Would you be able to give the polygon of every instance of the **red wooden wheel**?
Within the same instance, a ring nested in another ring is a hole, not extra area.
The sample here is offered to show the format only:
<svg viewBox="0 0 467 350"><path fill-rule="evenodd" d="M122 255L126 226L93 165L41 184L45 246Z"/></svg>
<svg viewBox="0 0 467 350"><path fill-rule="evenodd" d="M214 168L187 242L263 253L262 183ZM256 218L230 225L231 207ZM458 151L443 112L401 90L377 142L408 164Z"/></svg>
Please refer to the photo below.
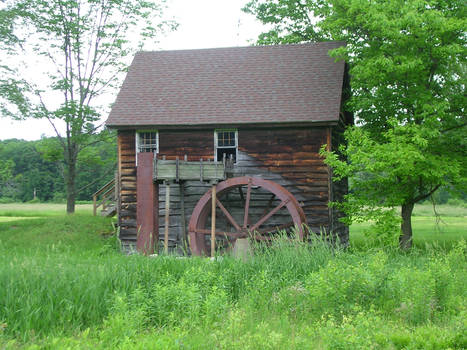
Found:
<svg viewBox="0 0 467 350"><path fill-rule="evenodd" d="M227 249L233 245L237 239L249 237L258 240L270 240L278 231L297 234L302 241L306 233L304 227L306 223L305 215L298 202L292 194L279 184L259 178L246 176L228 179L216 185L216 247L219 251ZM190 247L193 255L209 255L211 228L211 202L212 190L208 190L198 202L193 211L189 224Z"/></svg>

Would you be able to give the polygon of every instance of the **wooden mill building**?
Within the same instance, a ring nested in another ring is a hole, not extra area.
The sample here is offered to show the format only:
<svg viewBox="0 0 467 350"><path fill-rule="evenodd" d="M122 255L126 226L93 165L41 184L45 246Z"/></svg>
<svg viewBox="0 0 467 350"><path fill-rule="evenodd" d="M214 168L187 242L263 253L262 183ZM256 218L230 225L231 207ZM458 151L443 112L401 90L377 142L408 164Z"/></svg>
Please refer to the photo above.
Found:
<svg viewBox="0 0 467 350"><path fill-rule="evenodd" d="M351 115L343 110L343 102L349 90L345 62L336 62L327 52L344 44L337 41L289 45L262 46L151 52L141 52L136 54L107 121L107 126L118 131L118 165L119 199L118 207L120 238L126 247L135 246L139 235L151 235L150 244L161 242L168 231L168 250L180 252L187 250L189 223L196 205L202 196L209 191L213 183L203 179L203 174L197 177L163 182L154 175L154 164L147 161L148 155L138 158L141 153L151 153L153 159L176 161L178 177L178 162L188 162L196 168L200 164L231 164L219 177L219 181L226 177L250 177L274 181L291 193L305 215L307 224L315 234L325 232L339 238L345 245L348 241L348 229L338 221L338 213L328 207L328 202L340 198L347 190L347 181L332 182L332 172L318 154L322 145L335 150L340 141L343 128L353 122ZM229 222L245 223L245 228L256 214L259 218L276 206L277 198L255 185L249 184L221 197L224 208L216 214L220 223L225 207L231 213L248 213L247 218L228 219L222 230L227 231ZM154 187L139 187L138 175L148 170ZM282 213L278 208L269 226L282 227L287 213ZM166 190L170 186L168 222L166 218ZM246 196L249 202L245 212L241 205ZM143 163L149 166L150 170L143 169Z"/></svg>

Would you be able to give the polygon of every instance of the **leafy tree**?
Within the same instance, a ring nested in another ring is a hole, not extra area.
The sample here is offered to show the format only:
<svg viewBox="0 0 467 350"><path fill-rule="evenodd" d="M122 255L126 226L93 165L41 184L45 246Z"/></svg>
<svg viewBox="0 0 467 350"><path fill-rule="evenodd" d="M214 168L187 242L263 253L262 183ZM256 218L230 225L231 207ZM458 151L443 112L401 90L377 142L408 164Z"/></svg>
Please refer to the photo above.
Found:
<svg viewBox="0 0 467 350"><path fill-rule="evenodd" d="M41 201L51 200L54 192L59 191L63 192L63 180L56 164L44 160L36 148L41 141L28 141L12 139L10 140L0 141L0 162L11 162L15 165L11 170L11 177L1 194L3 196L10 197L18 201L23 201L32 200L35 191Z"/></svg>
<svg viewBox="0 0 467 350"><path fill-rule="evenodd" d="M17 201L28 201L32 199L35 191L40 201L49 201L66 198L63 179L63 154L57 137L52 137L34 141L29 141L13 139L0 141L0 176L4 181L0 181L0 197L8 197ZM116 160L116 148L115 141L111 142L99 142L80 153L78 164L77 188L78 192L77 200L90 200L93 193L113 177ZM102 139L101 135L91 136L96 140Z"/></svg>
<svg viewBox="0 0 467 350"><path fill-rule="evenodd" d="M0 26L3 34L11 39L8 53L21 57L26 54L48 65L45 74L25 70L22 64L12 67L15 62L10 60L11 65L2 67L3 73L0 79L1 112L6 116L17 118L42 118L47 120L55 130L62 154L63 172L67 196L67 213L73 213L78 190L76 185L80 156L84 152L103 140L94 138L100 126L99 121L102 114L106 112L105 101L102 96L115 91L128 64L128 58L149 39L153 42L156 35L166 29L173 29L175 24L160 19L163 11L164 0L155 2L142 0L14 0L10 0L2 12L2 18L8 16L12 23L12 27L5 27L5 21L0 21ZM101 132L102 137L109 135Z"/></svg>
<svg viewBox="0 0 467 350"><path fill-rule="evenodd" d="M12 171L14 167L14 162L11 160L0 160L0 188L4 186L7 182L11 180L13 176Z"/></svg>
<svg viewBox="0 0 467 350"><path fill-rule="evenodd" d="M277 43L332 39L345 41L347 45L331 52L336 59L346 59L350 68L352 95L345 107L355 113L361 127L351 127L346 132L347 147L341 147L341 152L347 159L325 152L328 164L333 167L337 178L365 173L367 175L356 177L354 191L341 206L350 216L350 221L370 207L375 208L401 206L401 232L399 241L401 248L410 248L412 239L411 217L414 204L430 196L444 184L465 189L467 162L466 104L467 36L467 2L456 0L420 0L416 1L394 0L306 0L278 0L270 1L252 0L244 10L255 15L262 21L273 26L271 31L259 37L262 43Z"/></svg>

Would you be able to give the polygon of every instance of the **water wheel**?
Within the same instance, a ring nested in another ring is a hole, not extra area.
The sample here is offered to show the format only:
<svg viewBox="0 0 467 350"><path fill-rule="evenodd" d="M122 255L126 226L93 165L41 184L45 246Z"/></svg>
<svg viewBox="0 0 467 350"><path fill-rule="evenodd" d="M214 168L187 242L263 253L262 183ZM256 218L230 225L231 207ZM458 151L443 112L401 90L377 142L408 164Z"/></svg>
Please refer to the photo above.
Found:
<svg viewBox="0 0 467 350"><path fill-rule="evenodd" d="M222 252L231 248L237 239L250 238L259 241L268 241L278 234L284 232L291 237L297 237L302 240L306 234L304 226L306 219L304 213L295 197L283 187L271 181L253 177L247 176L232 178L219 183L215 186L215 247L218 252ZM194 209L188 226L190 239L190 246L193 255L209 255L211 251L212 217L212 188L201 197Z"/></svg>

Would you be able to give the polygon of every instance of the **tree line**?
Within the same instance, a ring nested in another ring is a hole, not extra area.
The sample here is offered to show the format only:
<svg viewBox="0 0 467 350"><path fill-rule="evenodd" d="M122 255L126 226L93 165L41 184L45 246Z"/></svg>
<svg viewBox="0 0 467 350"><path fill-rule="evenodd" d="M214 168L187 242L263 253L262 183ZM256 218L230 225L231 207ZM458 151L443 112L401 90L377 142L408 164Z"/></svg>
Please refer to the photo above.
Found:
<svg viewBox="0 0 467 350"><path fill-rule="evenodd" d="M0 202L25 202L29 201L52 202L66 202L66 188L63 175L64 170L62 153L59 147L57 138L51 137L33 141L11 139L0 141ZM104 130L106 142L99 142L82 152L78 158L77 167L77 200L91 200L92 196L100 187L113 178L116 167L116 143L114 135ZM103 138L102 134L96 137Z"/></svg>

